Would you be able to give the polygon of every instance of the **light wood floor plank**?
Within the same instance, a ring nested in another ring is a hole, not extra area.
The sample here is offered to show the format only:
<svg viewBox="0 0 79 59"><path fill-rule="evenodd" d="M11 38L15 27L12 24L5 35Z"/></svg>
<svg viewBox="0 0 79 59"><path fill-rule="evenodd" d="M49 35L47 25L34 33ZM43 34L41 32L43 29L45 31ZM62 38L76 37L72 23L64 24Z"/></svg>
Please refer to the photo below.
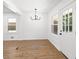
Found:
<svg viewBox="0 0 79 59"><path fill-rule="evenodd" d="M9 40L11 41L4 41L4 45L3 43L4 47L4 54L3 52L4 56L3 54L4 58L5 59L65 59L65 57L57 50L55 46L51 44L48 40L13 40L15 41Z"/></svg>

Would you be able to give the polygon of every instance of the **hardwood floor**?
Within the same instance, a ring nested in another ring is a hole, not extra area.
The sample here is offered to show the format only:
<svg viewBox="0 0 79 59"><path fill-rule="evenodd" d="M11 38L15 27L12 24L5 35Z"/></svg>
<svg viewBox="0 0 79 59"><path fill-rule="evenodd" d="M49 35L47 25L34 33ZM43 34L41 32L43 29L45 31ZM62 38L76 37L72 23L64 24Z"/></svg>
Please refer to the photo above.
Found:
<svg viewBox="0 0 79 59"><path fill-rule="evenodd" d="M3 54L4 58L5 59L65 59L65 57L56 49L54 45L53 45L47 40L12 40L14 41L10 40L8 41L4 41L4 45L3 43L4 47L3 50L4 48L4 54L3 52L4 56Z"/></svg>

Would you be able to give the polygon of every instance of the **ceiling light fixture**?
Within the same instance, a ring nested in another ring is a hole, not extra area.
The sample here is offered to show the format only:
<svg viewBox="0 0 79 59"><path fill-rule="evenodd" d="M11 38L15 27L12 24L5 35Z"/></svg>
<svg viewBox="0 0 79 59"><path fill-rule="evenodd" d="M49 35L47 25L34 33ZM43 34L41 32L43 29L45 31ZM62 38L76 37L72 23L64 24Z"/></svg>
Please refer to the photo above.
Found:
<svg viewBox="0 0 79 59"><path fill-rule="evenodd" d="M35 7L34 12L35 10L35 15L30 18L33 20L40 20L40 16L39 18L37 14L37 9Z"/></svg>

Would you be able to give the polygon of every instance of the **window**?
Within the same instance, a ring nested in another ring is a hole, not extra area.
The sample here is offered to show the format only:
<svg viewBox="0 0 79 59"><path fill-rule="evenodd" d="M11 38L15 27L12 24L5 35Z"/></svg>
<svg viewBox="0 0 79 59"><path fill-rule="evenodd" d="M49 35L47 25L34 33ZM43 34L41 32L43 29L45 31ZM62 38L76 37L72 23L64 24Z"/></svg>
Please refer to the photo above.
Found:
<svg viewBox="0 0 79 59"><path fill-rule="evenodd" d="M54 16L53 17L51 27L51 32L55 34L58 34L58 15Z"/></svg>
<svg viewBox="0 0 79 59"><path fill-rule="evenodd" d="M68 9L70 10L66 10L63 14L63 23L61 24L63 24L62 28L63 26L63 32L72 32L72 9Z"/></svg>
<svg viewBox="0 0 79 59"><path fill-rule="evenodd" d="M8 21L8 32L16 32L16 18L9 18Z"/></svg>

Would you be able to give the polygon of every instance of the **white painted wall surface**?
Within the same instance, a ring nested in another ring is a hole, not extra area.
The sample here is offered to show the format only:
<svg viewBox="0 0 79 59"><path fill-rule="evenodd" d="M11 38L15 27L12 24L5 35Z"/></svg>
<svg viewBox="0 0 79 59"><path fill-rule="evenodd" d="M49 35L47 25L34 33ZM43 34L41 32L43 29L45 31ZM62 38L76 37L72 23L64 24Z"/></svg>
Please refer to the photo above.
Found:
<svg viewBox="0 0 79 59"><path fill-rule="evenodd" d="M74 27L76 27L75 23L76 19L75 16L76 18L75 14L76 16L75 12L76 14L75 0L72 2L68 0L69 1L64 1L66 0L63 1L53 9L52 10L49 14L49 35L48 33L50 42L54 43L55 46L61 51L70 59L75 59L76 55L76 38L75 34L76 32L76 28ZM67 32L63 33L65 32L62 32L62 35L56 35L52 33L51 32L51 20L52 16L58 14L59 16L59 25L58 34L61 32L59 31L63 29L61 28L62 26L62 22L61 24L62 20L61 18L62 12L62 11L68 9L68 8L72 8L73 10L73 32L65 33Z"/></svg>
<svg viewBox="0 0 79 59"><path fill-rule="evenodd" d="M47 14L45 13L41 13L40 15L41 19L39 20L32 20L30 19L31 15L31 13L23 13L22 15L18 15L10 13L5 13L7 14L4 13L3 17L4 15L3 19L4 17L3 21L4 19L4 40L10 39L12 35L14 37L13 41L15 39L47 39L48 37L48 25ZM17 17L16 24L16 33L9 33L8 30L8 25L7 21L9 17ZM12 39L11 38L11 40L12 40Z"/></svg>
<svg viewBox="0 0 79 59"><path fill-rule="evenodd" d="M32 14L27 12L22 14L23 15L18 15L11 13L4 13L3 18L3 24L4 22L3 26L4 30L3 31L4 35L3 36L4 40L10 39L12 40L17 39L22 39L20 40L25 39L42 39L40 38L44 39L42 38L47 39L47 37L50 41L51 42L61 51L70 59L75 59L75 54L76 56L75 51L76 51L75 48L75 40L76 42L75 37L75 31L76 33L75 29L76 25L75 27L75 19L76 21L75 16L75 1L72 3L69 2L73 0L67 0L69 1L65 0L63 1L53 9L52 10L49 14L48 16L47 13L40 13L41 19L42 20L35 21L31 20L30 17L31 15L32 17ZM69 7L67 8L72 7L73 7L73 11L74 9L73 14L74 12L73 21L73 32L71 33L63 33L63 35L59 36L61 35L56 35L52 33L51 32L51 17L54 15L58 14L60 16L59 19L59 33L61 29L61 14L63 9L61 8L68 9L64 7ZM8 26L7 19L8 21L8 17L15 17L13 16L17 17L17 21L16 25L17 29L16 27L16 33L10 33L7 31L8 27L7 24ZM11 39L11 35L12 37L13 35L14 39ZM49 16L49 20L48 18Z"/></svg>

